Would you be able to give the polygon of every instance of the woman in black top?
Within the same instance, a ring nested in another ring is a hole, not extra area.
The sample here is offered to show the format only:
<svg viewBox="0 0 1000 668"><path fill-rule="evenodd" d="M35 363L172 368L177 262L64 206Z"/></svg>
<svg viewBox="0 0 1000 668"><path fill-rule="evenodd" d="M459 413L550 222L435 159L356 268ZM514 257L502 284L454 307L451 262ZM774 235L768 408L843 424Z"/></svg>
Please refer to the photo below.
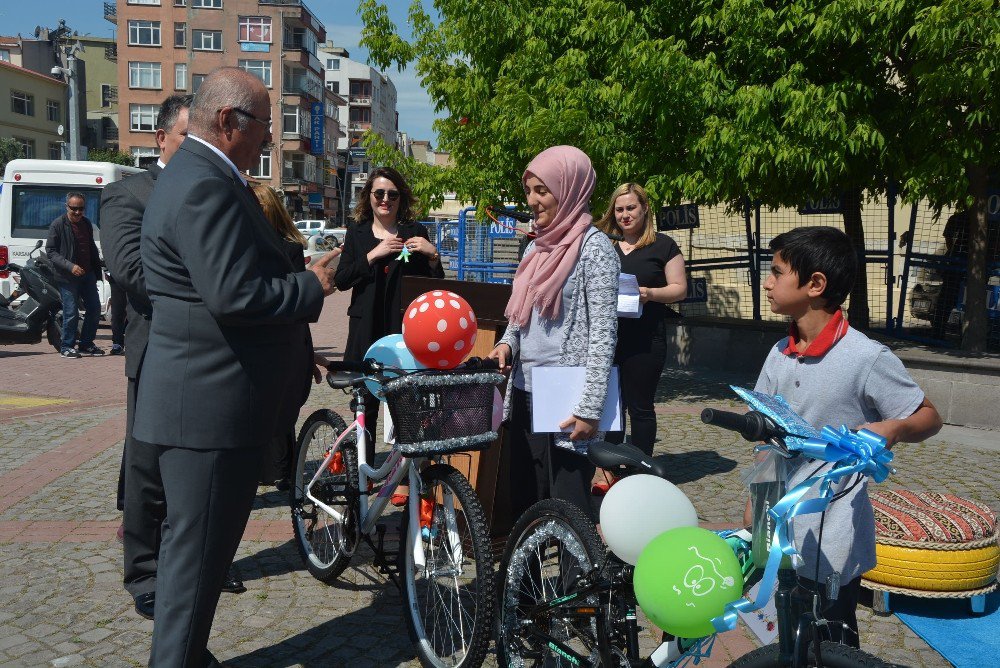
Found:
<svg viewBox="0 0 1000 668"><path fill-rule="evenodd" d="M413 209L416 201L401 174L391 167L380 167L373 171L361 192L353 212L355 223L348 227L339 264L333 280L339 290L352 290L351 301L348 309L349 325L344 357L348 361L361 361L372 343L386 335L400 333L402 328L401 279L404 274L440 278L444 276L437 249L429 240L426 227L413 221ZM369 394L366 398L366 428L375 435L379 402ZM373 462L374 445L370 442L368 462ZM405 247L409 260L399 259Z"/></svg>
<svg viewBox="0 0 1000 668"><path fill-rule="evenodd" d="M596 226L607 232L620 235L625 239L615 243L621 263L621 273L635 275L639 286L642 313L640 318L619 318L618 340L614 362L619 366L622 394L631 427L631 442L646 453L651 455L656 435L656 422L654 410L655 391L666 359L666 319L680 317L669 305L686 298L687 286L684 259L676 243L668 235L657 233L645 190L637 184L627 183L618 187L611 197L611 205ZM625 432L608 433L608 441L621 442ZM595 492L606 491L606 486L595 482Z"/></svg>

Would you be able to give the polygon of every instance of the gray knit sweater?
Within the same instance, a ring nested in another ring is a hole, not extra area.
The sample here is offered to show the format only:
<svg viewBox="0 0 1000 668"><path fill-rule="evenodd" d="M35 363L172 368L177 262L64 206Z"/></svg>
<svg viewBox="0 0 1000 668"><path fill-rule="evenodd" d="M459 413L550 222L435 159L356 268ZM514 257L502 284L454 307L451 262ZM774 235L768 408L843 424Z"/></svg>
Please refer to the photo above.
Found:
<svg viewBox="0 0 1000 668"><path fill-rule="evenodd" d="M586 366L585 383L582 395L573 412L578 418L599 419L606 399L608 380L617 342L617 302L620 261L608 237L594 227L585 235L579 258L573 272L575 287L570 300L562 305L565 315L561 331L560 362L561 366ZM555 445L585 453L590 442L603 439L603 433L599 433L589 441L570 442L567 434L555 434ZM500 342L509 345L516 360L520 345L520 332L517 325L510 324ZM505 405L505 419L510 416L510 401L513 383L508 383ZM534 248L533 242L525 250L526 257Z"/></svg>

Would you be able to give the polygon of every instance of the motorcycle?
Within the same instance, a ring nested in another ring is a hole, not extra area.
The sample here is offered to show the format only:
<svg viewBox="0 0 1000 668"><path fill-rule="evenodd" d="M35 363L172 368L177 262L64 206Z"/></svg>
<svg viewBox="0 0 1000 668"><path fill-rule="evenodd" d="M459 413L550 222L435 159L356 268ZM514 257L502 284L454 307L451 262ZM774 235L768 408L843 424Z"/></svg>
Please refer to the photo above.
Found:
<svg viewBox="0 0 1000 668"><path fill-rule="evenodd" d="M48 342L58 351L61 347L61 296L55 280L55 272L52 263L41 250L43 243L40 239L23 266L12 263L0 266L0 270L15 272L19 275L19 292L25 294L25 298L15 310L12 298L0 304L0 344L31 344L40 342L44 332Z"/></svg>

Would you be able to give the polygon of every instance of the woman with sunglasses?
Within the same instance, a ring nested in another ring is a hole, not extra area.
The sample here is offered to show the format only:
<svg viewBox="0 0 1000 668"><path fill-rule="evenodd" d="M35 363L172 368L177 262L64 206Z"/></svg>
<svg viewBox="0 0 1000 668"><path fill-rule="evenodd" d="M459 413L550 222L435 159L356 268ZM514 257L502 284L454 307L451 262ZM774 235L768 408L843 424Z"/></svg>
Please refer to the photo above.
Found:
<svg viewBox="0 0 1000 668"><path fill-rule="evenodd" d="M606 397L611 364L616 343L619 260L607 236L592 226L589 203L597 177L588 156L573 146L556 146L543 151L530 162L522 177L527 202L534 214L535 240L529 244L518 267L505 313L510 323L502 339L489 356L498 360L502 371L512 368L505 409L509 421L510 483L513 517L518 517L537 500L560 497L575 504L596 520L596 509L590 493L594 467L585 456L589 444L603 435L597 430ZM538 366L585 366L585 378L571 415L556 415L568 433L534 433L532 429L532 373Z"/></svg>
<svg viewBox="0 0 1000 668"><path fill-rule="evenodd" d="M343 252L334 279L338 290L353 290L348 311L349 325L344 357L345 361L361 361L372 343L386 335L400 333L402 324L401 281L404 274L440 278L444 276L437 249L429 240L426 228L413 220L416 201L401 174L391 167L379 167L373 171L359 195L353 212L354 224L348 226L343 246ZM370 396L366 400L366 427L375 435L379 402ZM367 454L369 463L374 458L373 443L370 439L372 451Z"/></svg>

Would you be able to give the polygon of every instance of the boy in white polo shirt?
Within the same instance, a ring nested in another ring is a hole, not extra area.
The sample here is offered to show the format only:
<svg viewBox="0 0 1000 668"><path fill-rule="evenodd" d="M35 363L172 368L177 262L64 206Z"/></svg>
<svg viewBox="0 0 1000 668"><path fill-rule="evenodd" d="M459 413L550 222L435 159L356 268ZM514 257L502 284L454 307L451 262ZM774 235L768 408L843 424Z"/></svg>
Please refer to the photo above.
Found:
<svg viewBox="0 0 1000 668"><path fill-rule="evenodd" d="M936 434L942 426L939 414L890 349L849 327L841 307L852 287L857 267L856 253L847 235L833 227L801 227L775 237L769 245L775 256L764 287L772 312L792 317L789 335L770 350L754 390L781 395L800 416L817 429L826 425L868 429L885 437L889 448L898 442L919 442ZM854 475L834 487L834 499L825 513L800 516L793 521L795 545L804 560L798 570L800 585L823 596L822 616L831 621L835 641L842 621L852 630L839 639L858 648L856 611L862 574L876 565L874 517L865 479ZM790 462L789 489L830 465L800 456ZM804 498L815 498L815 489Z"/></svg>

